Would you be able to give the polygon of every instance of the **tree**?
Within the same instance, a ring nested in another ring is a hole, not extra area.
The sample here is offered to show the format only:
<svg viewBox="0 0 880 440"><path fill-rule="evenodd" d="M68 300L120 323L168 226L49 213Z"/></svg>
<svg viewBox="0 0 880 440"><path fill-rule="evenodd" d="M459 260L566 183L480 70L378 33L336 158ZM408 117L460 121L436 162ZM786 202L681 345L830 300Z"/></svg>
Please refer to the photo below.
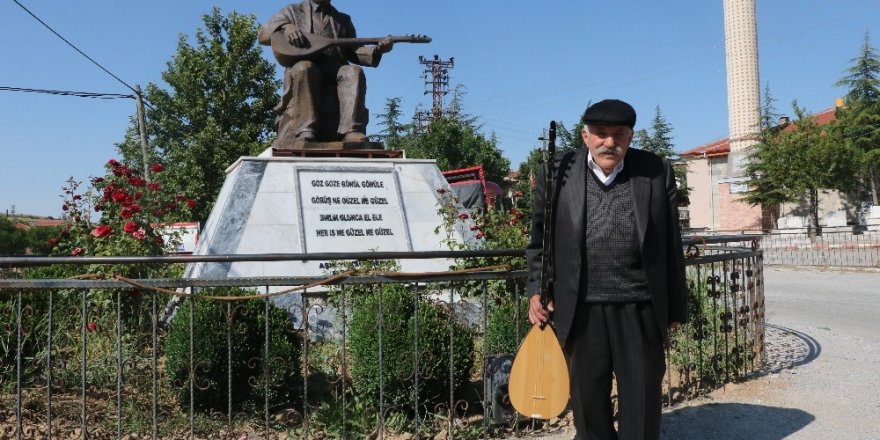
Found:
<svg viewBox="0 0 880 440"><path fill-rule="evenodd" d="M405 150L408 158L435 159L440 170L447 170L482 165L488 181L502 182L509 172L510 164L497 146L497 140L493 134L487 138L479 129L478 118L464 113L463 97L465 92L462 86L455 88L454 104L450 107L457 109L454 113L432 120L424 134L417 134L413 124L401 124L398 119L401 114L399 107L400 98L390 98L386 100L385 112L381 114L379 125L386 127L380 134L385 137L386 147L393 149Z"/></svg>
<svg viewBox="0 0 880 440"><path fill-rule="evenodd" d="M0 217L0 255L19 255L24 254L27 248L27 234L16 226L15 222L5 217Z"/></svg>
<svg viewBox="0 0 880 440"><path fill-rule="evenodd" d="M411 134L405 145L407 157L414 158L436 159L439 169L447 170L482 165L488 180L495 182L502 182L509 170L510 166L509 160L505 158L492 140L488 139L473 126L448 117L442 117L431 122L426 133L422 135Z"/></svg>
<svg viewBox="0 0 880 440"><path fill-rule="evenodd" d="M635 147L647 151L654 153L663 158L669 158L675 156L671 135L672 129L671 125L665 119L658 104L655 108L655 113L651 123L651 130L641 129L637 131L634 136L634 141Z"/></svg>
<svg viewBox="0 0 880 440"><path fill-rule="evenodd" d="M563 154L569 151L573 151L585 147L582 134L584 125L579 118L578 121L570 131L561 120L557 124L557 154Z"/></svg>
<svg viewBox="0 0 880 440"><path fill-rule="evenodd" d="M846 95L845 99L848 104L861 103L873 103L880 100L880 57L870 43L870 35L866 31L862 46L858 57L851 59L853 66L847 69L848 75L836 82L835 85L845 87L849 89Z"/></svg>
<svg viewBox="0 0 880 440"><path fill-rule="evenodd" d="M50 240L58 235L62 229L59 225L52 227L33 227L27 231L28 248L32 254L41 255L45 255L51 252Z"/></svg>
<svg viewBox="0 0 880 440"><path fill-rule="evenodd" d="M767 137L750 153L746 171L751 179L749 192L744 199L752 204L761 204L788 202L799 202L806 199L811 219L810 234L820 233L818 211L818 191L824 189L833 189L843 191L852 190L854 183L852 177L858 168L860 157L859 152L847 145L841 145L824 129L816 125L815 121L794 101L793 105L794 113L797 117L794 126Z"/></svg>
<svg viewBox="0 0 880 440"><path fill-rule="evenodd" d="M837 141L861 152L862 159L860 173L862 179L868 183L868 189L873 205L880 205L880 127L880 76L880 57L870 43L870 35L866 32L859 56L851 60L854 64L847 70L848 74L834 85L849 88L845 98L845 106L837 109L833 133Z"/></svg>
<svg viewBox="0 0 880 440"><path fill-rule="evenodd" d="M402 114L400 107L401 97L386 98L385 107L385 112L378 115L379 120L377 124L385 127L378 135L385 143L386 148L394 150L398 150L402 149L402 139L411 128L411 125L405 124L401 124L399 120Z"/></svg>
<svg viewBox="0 0 880 440"><path fill-rule="evenodd" d="M766 83L762 94L761 117L761 124L762 134L767 133L777 125L782 115L777 112L775 105L776 100L772 95L770 88L769 83Z"/></svg>
<svg viewBox="0 0 880 440"><path fill-rule="evenodd" d="M655 113L652 119L650 129L643 129L637 130L634 134L633 147L654 153L663 158L667 158L675 165L673 168L678 186L678 195L679 201L687 202L690 191L686 184L687 172L686 162L677 161L677 155L674 151L674 146L671 135L672 127L666 120L662 113L659 105L655 107Z"/></svg>
<svg viewBox="0 0 880 440"><path fill-rule="evenodd" d="M203 16L204 28L196 29L194 46L185 34L180 35L177 49L162 77L169 87L168 91L153 83L146 86L145 97L151 105L147 110L150 140L155 149L150 161L157 160L168 164L168 182L178 191L192 195L196 201L195 219L201 221L206 219L225 178L225 169L242 155L256 155L268 147L274 124L274 110L279 82L275 77L275 65L262 57L262 50L257 45L258 26L254 15L243 15L233 11L225 17L216 6L210 13ZM126 164L136 169L143 169L137 130L132 126L118 147Z"/></svg>

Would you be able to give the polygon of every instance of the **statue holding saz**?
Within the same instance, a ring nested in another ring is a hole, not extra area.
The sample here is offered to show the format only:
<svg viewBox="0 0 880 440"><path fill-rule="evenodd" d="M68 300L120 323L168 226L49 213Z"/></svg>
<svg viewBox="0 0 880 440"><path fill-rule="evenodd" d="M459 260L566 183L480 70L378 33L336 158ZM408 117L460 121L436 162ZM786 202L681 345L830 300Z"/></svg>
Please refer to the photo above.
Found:
<svg viewBox="0 0 880 440"><path fill-rule="evenodd" d="M392 49L394 42L431 42L427 36L414 36L371 38L358 38L350 16L340 12L327 0L307 0L284 7L261 27L258 39L261 44L270 45L277 60L285 68L281 100L276 107L277 140L273 146L280 149L309 148L311 143L340 141L348 148L356 148L360 145L368 145L365 132L369 117L368 110L365 106L366 78L361 66L377 67L383 55Z"/></svg>

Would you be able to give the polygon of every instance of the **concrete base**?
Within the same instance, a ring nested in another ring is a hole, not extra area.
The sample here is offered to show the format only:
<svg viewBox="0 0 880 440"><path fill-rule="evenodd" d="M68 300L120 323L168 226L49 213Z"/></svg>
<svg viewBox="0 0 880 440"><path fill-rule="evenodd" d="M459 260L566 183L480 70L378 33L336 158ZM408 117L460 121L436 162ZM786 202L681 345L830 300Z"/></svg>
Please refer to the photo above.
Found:
<svg viewBox="0 0 880 440"><path fill-rule="evenodd" d="M447 237L436 234L435 229L443 230L438 189L451 190L434 160L277 157L265 153L258 157L243 157L227 170L227 177L202 233L194 255L400 251L427 251L450 250L443 242ZM332 264L326 261L198 263L187 266L185 276L210 278L326 276L332 272ZM440 271L449 269L451 261L444 259L399 261L400 270L406 272ZM477 243L470 219L457 222L452 240L459 242Z"/></svg>

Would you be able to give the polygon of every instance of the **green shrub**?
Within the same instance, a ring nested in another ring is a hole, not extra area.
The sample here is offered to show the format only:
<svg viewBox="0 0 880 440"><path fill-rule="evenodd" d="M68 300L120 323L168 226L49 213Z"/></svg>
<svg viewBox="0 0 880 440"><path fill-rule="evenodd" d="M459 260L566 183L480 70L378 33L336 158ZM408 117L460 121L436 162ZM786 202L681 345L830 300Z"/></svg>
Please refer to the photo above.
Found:
<svg viewBox="0 0 880 440"><path fill-rule="evenodd" d="M197 410L226 412L228 395L232 397L233 411L243 408L261 410L267 397L271 407L290 404L294 399L296 386L300 381L300 364L301 342L293 332L288 314L273 305L268 306L269 354L264 353L266 329L266 302L258 300L229 303L195 299L179 306L165 342L166 366L172 388L176 391L181 404L189 406L190 392L188 370L193 369L193 404ZM192 314L193 355L190 364L190 313ZM219 294L221 289L203 289L199 295ZM252 293L243 290L223 290L223 295ZM230 390L228 373L232 372ZM231 358L226 352L231 348ZM269 376L264 378L264 369Z"/></svg>
<svg viewBox="0 0 880 440"><path fill-rule="evenodd" d="M746 317L737 314L732 297L741 293L732 291L733 281L725 288L722 278L703 275L702 279L697 279L693 271L688 278L689 293L688 312L688 324L670 336L670 361L674 369L687 378L696 380L701 386L711 388L722 384L736 378L745 368L745 364L749 361L747 339L755 336L749 334L748 328L737 321ZM740 325L739 333L734 330L736 325ZM737 306L742 307L738 300Z"/></svg>
<svg viewBox="0 0 880 440"><path fill-rule="evenodd" d="M382 329L378 326L380 292L369 293L362 301L354 302L350 339L351 369L353 387L357 396L366 401L378 406L381 385L385 408L394 408L399 411L410 412L413 404L415 380L418 376L418 402L420 406L433 409L436 404L448 401L450 373L450 352L453 360L453 390L457 396L468 382L473 365L473 331L456 321L452 326L454 343L450 344L450 314L447 307L437 305L422 297L418 297L418 318L414 319L415 293L408 293L403 285L381 286ZM418 375L415 374L414 343L418 331ZM382 356L381 376L379 358L380 352ZM381 351L379 343L380 335L382 340Z"/></svg>
<svg viewBox="0 0 880 440"><path fill-rule="evenodd" d="M514 299L510 298L494 308L489 312L487 328L485 337L486 341L486 351L489 356L508 354L515 354L526 335L531 327L528 317L528 299L523 296L519 303L519 329L517 329L517 322L515 318L516 308Z"/></svg>

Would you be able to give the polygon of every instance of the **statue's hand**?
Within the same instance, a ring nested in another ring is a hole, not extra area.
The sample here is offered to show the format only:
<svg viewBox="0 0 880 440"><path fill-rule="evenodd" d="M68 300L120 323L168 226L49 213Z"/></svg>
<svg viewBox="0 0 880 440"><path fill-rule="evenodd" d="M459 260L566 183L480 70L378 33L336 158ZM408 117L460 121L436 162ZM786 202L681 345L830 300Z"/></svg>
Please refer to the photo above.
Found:
<svg viewBox="0 0 880 440"><path fill-rule="evenodd" d="M386 53L390 52L393 48L393 41L390 35L382 40L377 44L377 51L380 53Z"/></svg>
<svg viewBox="0 0 880 440"><path fill-rule="evenodd" d="M284 24L281 29L287 39L288 42L295 47L302 48L308 46L308 41L303 34L296 25L292 23Z"/></svg>

